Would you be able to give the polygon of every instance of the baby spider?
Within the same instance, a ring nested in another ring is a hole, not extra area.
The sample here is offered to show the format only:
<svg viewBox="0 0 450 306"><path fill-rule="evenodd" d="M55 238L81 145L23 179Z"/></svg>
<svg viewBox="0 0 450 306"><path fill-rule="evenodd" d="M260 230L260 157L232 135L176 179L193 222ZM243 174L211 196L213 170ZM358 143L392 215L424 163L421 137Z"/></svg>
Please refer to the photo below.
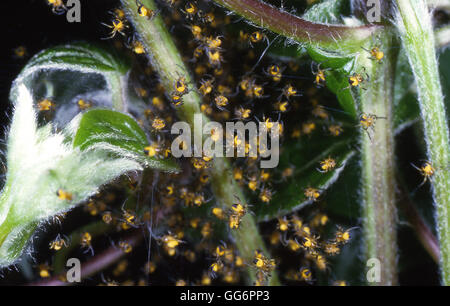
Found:
<svg viewBox="0 0 450 306"><path fill-rule="evenodd" d="M123 22L125 21L118 19L116 19L112 21L112 25L107 25L109 24L102 23L103 25L108 27L112 29L111 33L110 31L110 36L101 39L109 39L113 38L116 34L116 33L120 33L121 35L125 36L125 33L123 32L128 26Z"/></svg>
<svg viewBox="0 0 450 306"><path fill-rule="evenodd" d="M322 246L323 251L328 255L332 256L336 255L340 253L340 248L337 242L333 241L326 243Z"/></svg>
<svg viewBox="0 0 450 306"><path fill-rule="evenodd" d="M180 244L181 243L184 241L177 239L176 235L172 235L169 231L169 233L157 239L161 243L163 243L163 246L168 249L176 249Z"/></svg>
<svg viewBox="0 0 450 306"><path fill-rule="evenodd" d="M335 169L335 168L337 164L336 160L330 157L327 158L320 162L320 168L318 169L317 170L322 173L325 173Z"/></svg>
<svg viewBox="0 0 450 306"><path fill-rule="evenodd" d="M411 163L412 166L419 171L424 178L423 182L418 186L420 187L428 180L430 180L433 175L435 171L434 167L432 166L431 162L425 161L420 168Z"/></svg>
<svg viewBox="0 0 450 306"><path fill-rule="evenodd" d="M301 96L296 88L290 84L288 84L283 88L282 93L280 98L284 96L285 97L289 100L290 97L295 96Z"/></svg>
<svg viewBox="0 0 450 306"><path fill-rule="evenodd" d="M312 273L310 269L305 267L304 267L300 269L299 273L300 279L308 283L310 283L312 280Z"/></svg>
<svg viewBox="0 0 450 306"><path fill-rule="evenodd" d="M150 144L152 145L146 146L143 150L144 154L148 155L149 157L153 157L158 154L161 150L161 149L158 143L154 142L156 143Z"/></svg>
<svg viewBox="0 0 450 306"><path fill-rule="evenodd" d="M196 5L192 2L187 2L185 6L185 10L181 10L185 13L187 18L191 20L192 20L199 10L198 9Z"/></svg>
<svg viewBox="0 0 450 306"><path fill-rule="evenodd" d="M24 58L27 54L27 50L24 46L20 46L18 47L13 50L14 54L14 57L17 58Z"/></svg>
<svg viewBox="0 0 450 306"><path fill-rule="evenodd" d="M260 250L256 250L253 262L254 267L266 275L270 275L271 272L275 269L276 265L275 260L273 259L267 258Z"/></svg>
<svg viewBox="0 0 450 306"><path fill-rule="evenodd" d="M259 198L262 202L267 203L269 203L271 201L272 197L272 192L271 190L267 188L263 188L260 193Z"/></svg>
<svg viewBox="0 0 450 306"><path fill-rule="evenodd" d="M72 195L73 194L62 189L58 189L58 191L56 193L57 197L61 200L64 200L71 201L73 197Z"/></svg>
<svg viewBox="0 0 450 306"><path fill-rule="evenodd" d="M216 278L217 274L223 270L224 264L220 261L216 261L210 265L210 271L209 276L212 278Z"/></svg>
<svg viewBox="0 0 450 306"><path fill-rule="evenodd" d="M221 50L215 49L213 50L208 50L207 54L209 61L210 64L214 67L219 67L223 61L223 57L220 51Z"/></svg>
<svg viewBox="0 0 450 306"><path fill-rule="evenodd" d="M288 111L289 103L286 101L279 101L274 105L277 112L286 113L284 112Z"/></svg>
<svg viewBox="0 0 450 306"><path fill-rule="evenodd" d="M64 247L68 247L68 240L67 236L59 234L58 234L54 240L49 243L49 249L53 250L58 251Z"/></svg>
<svg viewBox="0 0 450 306"><path fill-rule="evenodd" d="M316 188L309 187L305 189L304 194L307 199L314 202L318 200L318 199L321 195L321 190L320 190Z"/></svg>
<svg viewBox="0 0 450 306"><path fill-rule="evenodd" d="M229 216L228 225L230 229L238 229L240 225L241 221L241 217L239 215L235 214L230 214Z"/></svg>
<svg viewBox="0 0 450 306"><path fill-rule="evenodd" d="M375 121L378 119L386 119L386 117L380 117L376 115L372 114L369 114L363 113L360 115L359 122L361 127L366 131L369 138L370 139L371 139L370 135L368 131L369 128L373 130L374 129Z"/></svg>
<svg viewBox="0 0 450 306"><path fill-rule="evenodd" d="M346 286L349 284L344 280L337 280L333 282L332 285L335 286Z"/></svg>
<svg viewBox="0 0 450 306"><path fill-rule="evenodd" d="M182 95L175 91L170 94L170 100L172 104L173 105L177 107L178 106L182 105L183 103Z"/></svg>
<svg viewBox="0 0 450 306"><path fill-rule="evenodd" d="M281 232L285 232L289 229L290 223L288 219L285 218L287 217L282 217L284 218L278 218L278 219L277 230L278 228Z"/></svg>
<svg viewBox="0 0 450 306"><path fill-rule="evenodd" d="M353 230L358 228L359 227L354 227L344 230L342 227L338 226L338 229L335 235L335 242L339 244L345 244L349 242L351 238L350 232Z"/></svg>
<svg viewBox="0 0 450 306"><path fill-rule="evenodd" d="M187 85L185 77L181 77L177 79L174 84L174 88L176 93L181 96L187 93L188 93L188 85Z"/></svg>
<svg viewBox="0 0 450 306"><path fill-rule="evenodd" d="M268 40L267 36L263 33L259 31L255 31L248 36L249 40L251 46L254 46L251 44L255 43L258 43L262 41L262 40L266 40L268 43Z"/></svg>
<svg viewBox="0 0 450 306"><path fill-rule="evenodd" d="M220 109L220 110L224 110L224 107L228 105L229 101L225 96L221 95L218 96L214 98L216 99L214 99L216 107Z"/></svg>
<svg viewBox="0 0 450 306"><path fill-rule="evenodd" d="M316 248L318 248L319 245L318 242L319 237L317 236L311 235L307 235L306 233L302 234L305 236L301 237L301 247L309 252L314 252Z"/></svg>
<svg viewBox="0 0 450 306"><path fill-rule="evenodd" d="M148 8L142 4L138 1L135 2L139 5L138 8L138 12L139 16L144 17L149 19L153 18L156 14L153 10Z"/></svg>
<svg viewBox="0 0 450 306"><path fill-rule="evenodd" d="M164 120L165 119L158 118L160 117L155 117L152 123L152 127L156 130L160 131L161 130L166 126L166 124Z"/></svg>
<svg viewBox="0 0 450 306"><path fill-rule="evenodd" d="M349 86L346 86L348 87L341 89L344 90L354 87L358 87L362 84L366 82L370 81L370 76L365 72L365 68L363 68L365 76L361 73L354 73L354 74L349 76L348 78ZM365 90L365 88L361 87L361 88Z"/></svg>
<svg viewBox="0 0 450 306"><path fill-rule="evenodd" d="M132 245L131 246L128 242L124 241L119 241L119 248L125 253L129 253L133 250Z"/></svg>
<svg viewBox="0 0 450 306"><path fill-rule="evenodd" d="M285 68L284 67L282 68L279 66L275 64L271 64L264 72L267 76L271 77L274 82L278 82L280 81L282 77L282 73Z"/></svg>
<svg viewBox="0 0 450 306"><path fill-rule="evenodd" d="M127 44L127 47L131 49L134 53L139 55L140 54L145 54L146 51L144 45L138 40L134 39L131 43Z"/></svg>
<svg viewBox="0 0 450 306"><path fill-rule="evenodd" d="M83 232L81 236L80 243L81 247L85 249L84 253L90 252L92 256L94 255L94 251L92 245L92 237L90 233L88 232Z"/></svg>
<svg viewBox="0 0 450 306"><path fill-rule="evenodd" d="M199 89L198 89L203 96L205 96L209 94L213 91L214 87L213 88L214 79L212 78L208 78L210 79L204 79L200 81L200 85Z"/></svg>
<svg viewBox="0 0 450 306"><path fill-rule="evenodd" d="M79 99L77 103L78 106L80 110L84 110L88 109L92 107L92 103L88 101L82 100L84 99Z"/></svg>
<svg viewBox="0 0 450 306"><path fill-rule="evenodd" d="M67 9L67 8L64 4L62 0L47 0L48 4L48 5L52 6L52 12L58 15L60 15L64 13Z"/></svg>
<svg viewBox="0 0 450 306"><path fill-rule="evenodd" d="M384 58L384 52L380 50L378 46L376 46L368 50L364 48L363 49L369 53L370 53L371 56L368 58L375 60L379 62Z"/></svg>
<svg viewBox="0 0 450 306"><path fill-rule="evenodd" d="M251 113L251 109L244 108L241 106L235 110L235 115L236 115L238 119L247 119L249 118Z"/></svg>
<svg viewBox="0 0 450 306"><path fill-rule="evenodd" d="M41 111L50 111L54 109L55 107L55 103L48 99L44 99L40 101L39 101L37 105L40 112Z"/></svg>
<svg viewBox="0 0 450 306"><path fill-rule="evenodd" d="M328 127L328 130L331 136L337 137L339 136L343 133L343 129L341 125L337 124L333 124Z"/></svg>
<svg viewBox="0 0 450 306"><path fill-rule="evenodd" d="M325 72L331 70L329 69L321 69L320 66L321 65L320 62L317 66L317 70L315 72L313 66L314 62L312 62L311 65L311 70L315 77L314 82L317 87L323 87L325 82L326 82Z"/></svg>
<svg viewBox="0 0 450 306"><path fill-rule="evenodd" d="M38 266L39 272L39 276L42 278L47 278L51 276L51 269L49 265L45 263L46 264L41 264Z"/></svg>
<svg viewBox="0 0 450 306"><path fill-rule="evenodd" d="M237 199L239 200L239 201L231 206L231 208L230 213L236 215L240 217L242 217L248 212L248 208L249 209L247 204L242 204L238 197Z"/></svg>

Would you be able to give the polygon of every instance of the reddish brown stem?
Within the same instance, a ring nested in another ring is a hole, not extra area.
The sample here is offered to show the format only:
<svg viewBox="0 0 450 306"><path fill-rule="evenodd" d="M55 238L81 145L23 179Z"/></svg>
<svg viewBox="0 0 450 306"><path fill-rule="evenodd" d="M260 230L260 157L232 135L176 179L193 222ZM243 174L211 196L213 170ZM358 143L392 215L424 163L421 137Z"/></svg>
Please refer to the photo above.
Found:
<svg viewBox="0 0 450 306"><path fill-rule="evenodd" d="M429 227L425 222L415 206L407 194L405 189L402 187L400 187L401 195L403 198L399 200L399 205L405 215L407 220L415 232L419 240L424 248L429 254L434 261L439 265L439 259L440 249L438 241L436 237L432 232Z"/></svg>
<svg viewBox="0 0 450 306"><path fill-rule="evenodd" d="M217 3L247 19L257 25L268 29L274 32L302 43L317 45L325 48L329 47L335 50L359 48L362 42L372 36L381 26L375 25L367 25L355 27L351 27L340 25L329 25L314 23L306 20L258 0L213 0Z"/></svg>
<svg viewBox="0 0 450 306"><path fill-rule="evenodd" d="M81 266L81 279L84 279L101 271L105 269L109 266L116 262L126 254L119 247L112 246L105 251L88 261ZM65 282L60 279L64 279L65 273L54 276L48 279L41 280L34 283L29 284L29 286L68 286L78 284L76 283ZM143 237L142 230L140 229L136 229L123 240L129 244L130 246L134 247L140 242Z"/></svg>

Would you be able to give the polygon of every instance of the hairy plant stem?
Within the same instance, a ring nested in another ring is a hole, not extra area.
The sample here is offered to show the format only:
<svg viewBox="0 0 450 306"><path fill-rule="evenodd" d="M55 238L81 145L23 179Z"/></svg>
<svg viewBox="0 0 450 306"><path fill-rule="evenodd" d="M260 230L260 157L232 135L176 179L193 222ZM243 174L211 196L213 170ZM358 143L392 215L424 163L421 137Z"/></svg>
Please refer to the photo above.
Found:
<svg viewBox="0 0 450 306"><path fill-rule="evenodd" d="M218 4L228 9L245 18L258 26L267 29L303 44L307 44L336 52L340 51L347 52L358 52L362 43L368 39L382 27L375 25L368 25L353 27L338 25L330 25L314 23L306 20L258 0L213 0Z"/></svg>
<svg viewBox="0 0 450 306"><path fill-rule="evenodd" d="M194 84L188 71L182 60L174 42L164 24L162 18L158 15L148 20L138 15L138 8L136 0L122 0L127 15L146 49L147 55L153 67L159 74L162 83L168 93L173 91L173 85L180 77L184 77L188 84ZM251 267L254 257L255 250L260 249L267 255L266 249L255 220L252 215L246 213L239 228L231 232L240 254L248 265L248 280L251 285L255 280L255 272ZM212 186L217 202L228 209L236 202L234 195L238 196L245 205L245 199L239 187L232 178L230 165L226 159L215 157L210 169ZM189 123L194 132L194 118L200 116L204 125L210 120L201 113L200 106L202 101L196 90L192 89L189 93L183 96L183 105L178 108L178 116ZM152 0L141 0L142 4L154 11L158 10ZM270 285L280 285L275 273L270 279Z"/></svg>
<svg viewBox="0 0 450 306"><path fill-rule="evenodd" d="M394 142L392 118L393 87L395 55L390 42L390 36L387 32L383 37L383 49L385 53L385 58L379 62L369 59L365 55L359 61L360 67L365 67L371 78L366 86L368 90L361 90L361 112L378 116L374 128L361 133L362 140L362 180L364 231L366 259L375 258L380 261L380 282L371 283L368 278L369 284L382 285L397 285L396 259L397 255L396 232L395 182L394 165ZM370 137L366 134L370 133Z"/></svg>
<svg viewBox="0 0 450 306"><path fill-rule="evenodd" d="M108 77L110 84L112 96L112 105L114 110L121 112L129 112L127 102L129 99L128 94L128 90L127 85L129 81L129 72L125 73L127 74L109 73Z"/></svg>
<svg viewBox="0 0 450 306"><path fill-rule="evenodd" d="M436 213L440 246L440 262L442 282L445 285L450 285L450 217L449 213L450 205L450 141L443 95L439 77L431 16L424 0L397 0L397 25L414 74L418 90L418 97L424 127L424 131L427 148L428 161L432 163L435 171L431 179L433 188L433 194L437 215Z"/></svg>

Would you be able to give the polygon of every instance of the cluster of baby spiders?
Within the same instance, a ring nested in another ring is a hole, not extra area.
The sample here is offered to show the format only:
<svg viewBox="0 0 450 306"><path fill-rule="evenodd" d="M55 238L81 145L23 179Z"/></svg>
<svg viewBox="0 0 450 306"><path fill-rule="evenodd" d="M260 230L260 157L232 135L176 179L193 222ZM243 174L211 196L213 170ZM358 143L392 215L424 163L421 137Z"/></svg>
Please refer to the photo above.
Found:
<svg viewBox="0 0 450 306"><path fill-rule="evenodd" d="M281 144L291 140L308 139L318 134L324 137L340 137L345 133L343 124L334 118L329 108L319 103L330 68L323 68L327 63L311 63L311 72L303 73L305 68L298 63L266 55L266 51L271 45L271 35L261 30L246 28L237 33L227 30L233 18L203 1L166 0L161 10L149 8L137 0L137 15L150 20L160 13L176 38L185 61L193 75L192 82L182 75L177 78L171 91L166 91L147 61L145 45L133 33L123 8L111 10L111 21L102 24L111 30L104 39L112 39L118 48L131 50L133 59L143 65L132 84L138 96L149 106L137 121L152 137L152 142L141 150L150 157L169 158L171 138L167 129L178 120L174 110L183 104L183 97L195 90L202 98L201 112L220 123L228 120L261 121L268 127L279 123ZM158 224L158 231L152 234L151 256L141 267L142 277L137 280L124 279L122 283L147 284L147 279L166 267L168 262L192 263L203 267L196 280L181 275L171 278L170 282L177 285L208 285L218 282L236 284L242 279L241 272L249 266L255 269L257 286L266 284L281 260L269 258L261 250L254 250L254 259L246 262L231 243L220 233L240 230L243 218L257 205L271 205L275 194L274 185L294 178L297 169L293 165L280 169L261 169L257 166L258 158L250 157L251 141L245 144L246 156L233 161L232 177L254 200L250 206L237 197L233 207L227 209L214 202L210 184L210 158L206 156L191 159L185 166L189 169L189 175L161 174L154 186L152 204L139 208L117 206L107 193L92 199L83 207L91 217L96 217L113 232L122 232ZM295 270L285 272L284 279L310 283L314 281L314 269L326 272L329 268L327 257L337 255L350 240L352 228L345 230L338 227L331 239L320 239L324 228L330 221L326 214L319 212L311 215L307 224L297 215L279 218L277 228L272 231L269 238L271 245L279 245L300 256L302 264ZM60 252L76 243L86 254L94 254L95 241L99 236L93 231L84 231L70 237L60 234L50 242L49 247L53 252ZM329 173L340 167L339 156L325 156L319 162L316 169L323 174ZM52 97L44 97L36 104L41 114L50 118L59 105ZM364 70L348 76L349 89L358 88L371 80ZM309 187L303 190L305 200L318 203L326 192L318 187ZM373 114L362 114L358 121L365 131L374 128L375 120L383 118ZM124 259L112 270L112 277L123 279L130 260ZM96 101L81 98L74 102L81 112L96 106ZM123 185L130 194L138 194L143 187L136 179ZM61 201L73 201L73 192L60 188L54 192ZM113 245L127 254L137 252L128 242L119 240ZM368 51L374 61L382 61L384 54L378 46ZM62 1L48 1L56 13L65 8ZM49 266L42 266L40 275L47 278L51 274ZM428 166L419 169L427 180L432 174ZM102 277L103 284L118 284L118 282ZM235 137L228 137L236 144L241 140ZM301 113L301 120L289 120ZM344 280L335 282L340 285L346 284ZM190 39L178 39L190 35ZM118 40L123 35L124 41Z"/></svg>

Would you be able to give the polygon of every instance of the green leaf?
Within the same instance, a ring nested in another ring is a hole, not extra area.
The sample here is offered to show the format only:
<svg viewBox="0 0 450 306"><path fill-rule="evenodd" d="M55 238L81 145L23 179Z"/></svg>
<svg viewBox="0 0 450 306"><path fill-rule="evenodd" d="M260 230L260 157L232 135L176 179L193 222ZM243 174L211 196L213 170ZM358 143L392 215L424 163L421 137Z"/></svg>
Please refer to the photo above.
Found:
<svg viewBox="0 0 450 306"><path fill-rule="evenodd" d="M335 69L333 70L339 69L343 69L345 73L349 73L353 70L354 62L354 55L342 55L336 52L332 52L324 50L318 48L308 47L307 49L312 59L317 62L321 64L321 67Z"/></svg>
<svg viewBox="0 0 450 306"><path fill-rule="evenodd" d="M124 114L109 110L92 110L74 118L62 133L55 132L51 124L38 128L32 97L26 86L23 84L19 86L13 119L9 131L7 146L7 166L6 181L0 196L0 268L15 263L24 251L37 227L47 219L69 210L98 192L101 187L123 174L133 171L144 170L142 166L165 171L177 171L174 161L152 159L144 155L143 148L148 142L145 134L134 119ZM62 191L71 198L62 198L57 194Z"/></svg>
<svg viewBox="0 0 450 306"><path fill-rule="evenodd" d="M281 60L292 59L300 62L306 50L314 61L325 71L326 81L326 85L337 97L340 104L344 111L348 113L355 120L357 116L356 100L349 88L348 77L355 71L355 59L354 55L346 56L312 47L302 48L298 46L290 46L287 48L280 48L276 47L269 49L269 56L276 58L280 58Z"/></svg>
<svg viewBox="0 0 450 306"><path fill-rule="evenodd" d="M16 101L18 87L22 84L31 89L33 100L37 102L43 99L50 99L55 105L55 109L52 113L52 121L58 128L62 128L67 124L81 111L77 103L80 98L92 103L94 107L110 108L126 112L132 101L128 87L128 72L130 68L129 63L102 48L84 43L76 43L71 45L58 46L47 49L33 56L13 83L10 94L11 101Z"/></svg>
<svg viewBox="0 0 450 306"><path fill-rule="evenodd" d="M64 64L66 69L81 70L86 70L98 73L100 71L108 72L111 71L116 71L124 75L129 69L129 64L125 62L120 58L100 47L81 42L68 45L54 47L43 51L34 56L27 64L24 69L24 72L32 68L35 69L49 69L53 68L60 69L65 69L59 65Z"/></svg>
<svg viewBox="0 0 450 306"><path fill-rule="evenodd" d="M366 279L366 275L367 268L363 259L363 248L360 246L364 243L362 237L361 230L356 229L352 233L352 237L351 242L342 247L341 253L329 259L330 265L333 272L333 280L345 280L349 286L363 286L367 284Z"/></svg>
<svg viewBox="0 0 450 306"><path fill-rule="evenodd" d="M0 268L15 263L26 248L37 227L50 218L69 210L98 192L100 188L123 174L148 168L173 172L179 170L173 161L151 158L145 155L143 151L148 142L146 135L134 119L125 114L109 110L94 109L80 115L76 101L82 98L101 106L126 111L126 107L132 104L136 107L134 97L128 93L128 66L119 59L102 49L84 44L75 44L48 49L34 56L13 83L10 95L15 107L7 142L7 167L6 180L0 196ZM55 119L46 125L39 128L34 104L43 98L51 99L57 106Z"/></svg>
<svg viewBox="0 0 450 306"><path fill-rule="evenodd" d="M343 22L342 16L344 12L348 11L347 5L347 1L343 0L326 0L312 6L303 16L304 19L315 22L319 23L332 24L342 24Z"/></svg>
<svg viewBox="0 0 450 306"><path fill-rule="evenodd" d="M344 127L344 134L336 138L317 133L310 138L304 137L298 141L291 141L283 146L283 150L280 157L279 169L284 169L291 166L295 167L293 176L273 186L276 191L271 202L268 204L259 203L253 207L255 213L259 221L272 219L302 208L308 205L314 204L314 202L307 199L304 194L304 190L309 187L317 188L325 192L337 180L351 158L355 153L352 147L352 142L354 138L354 132L355 128L350 126ZM320 161L329 157L335 158L338 166L333 170L326 173L322 173L318 171Z"/></svg>
<svg viewBox="0 0 450 306"><path fill-rule="evenodd" d="M348 76L354 73L356 66L356 58L358 54L344 54L338 50L334 51L326 50L313 46L290 45L283 48L276 46L272 46L269 50L269 55L275 58L290 58L298 59L303 57L306 51L314 61L319 65L321 69L325 69L327 87L336 94L342 108L355 119L357 116L357 109L356 104L357 100L349 89L343 89L348 87ZM341 24L357 21L346 20L341 17L348 12L348 2L344 0L326 0L312 6L302 17L313 22L331 24Z"/></svg>
<svg viewBox="0 0 450 306"><path fill-rule="evenodd" d="M340 104L344 111L348 113L355 120L357 116L357 109L354 96L349 88L344 89L349 86L348 77L344 73L337 71L327 71L326 74L326 82L327 86L337 97Z"/></svg>
<svg viewBox="0 0 450 306"><path fill-rule="evenodd" d="M0 250L0 267L6 266L14 262L19 258L29 242L30 238L36 230L38 226L38 222L31 222L21 225L15 226L4 241L0 241L1 245ZM8 237L14 237L12 239ZM1 226L4 228L4 225Z"/></svg>
<svg viewBox="0 0 450 306"><path fill-rule="evenodd" d="M358 219L359 221L361 214L361 197L360 193L361 185L361 167L359 161L361 156L356 156L349 161L336 182L327 190L326 195L327 202L326 211L333 219L340 220L344 219L348 222L352 220L354 223L349 225L353 227Z"/></svg>
<svg viewBox="0 0 450 306"><path fill-rule="evenodd" d="M302 58L308 55L306 48L302 47L301 45L295 44L286 44L282 42L279 42L274 44L270 46L267 52L268 56L272 58L284 61L291 60L297 60Z"/></svg>
<svg viewBox="0 0 450 306"><path fill-rule="evenodd" d="M356 102L350 90L342 90L348 87L348 76L352 74L355 69L356 59L357 54L344 54L338 51L332 52L311 46L307 48L309 54L314 61L319 64L322 69L329 69L326 73L326 85L331 91L337 95L340 106L354 118L356 118ZM326 0L314 5L305 13L303 17L308 20L313 22L329 24L336 24L355 23L358 21L341 18L348 10L348 2L344 0Z"/></svg>
<svg viewBox="0 0 450 306"><path fill-rule="evenodd" d="M24 250L38 224L60 213L67 211L98 192L99 188L125 173L144 169L139 161L126 156L112 156L106 152L95 150L80 151L79 147L74 147L63 134L56 132L50 124L38 129L32 95L23 83L18 89L13 118L9 129L7 145L7 165L6 180L0 198L0 267L9 265L15 262ZM60 198L57 193L60 189L70 196L70 198ZM73 121L67 129L75 128L77 123Z"/></svg>
<svg viewBox="0 0 450 306"><path fill-rule="evenodd" d="M176 172L178 168L174 160L163 160L147 156L144 152L144 148L149 145L147 138L144 132L133 118L121 113L109 110L95 109L84 113L81 119L78 130L74 138L73 145L83 150L104 150L108 152L131 158L145 164L146 167L172 172Z"/></svg>
<svg viewBox="0 0 450 306"><path fill-rule="evenodd" d="M350 89L345 89L349 87L348 76L352 74L355 69L355 56L353 55L343 56L339 54L326 51L310 47L308 51L311 57L315 62L320 64L320 68L325 70L326 80L326 85L337 97L340 104L344 111L351 115L354 120L357 115L356 109L357 110L355 98L354 98Z"/></svg>

